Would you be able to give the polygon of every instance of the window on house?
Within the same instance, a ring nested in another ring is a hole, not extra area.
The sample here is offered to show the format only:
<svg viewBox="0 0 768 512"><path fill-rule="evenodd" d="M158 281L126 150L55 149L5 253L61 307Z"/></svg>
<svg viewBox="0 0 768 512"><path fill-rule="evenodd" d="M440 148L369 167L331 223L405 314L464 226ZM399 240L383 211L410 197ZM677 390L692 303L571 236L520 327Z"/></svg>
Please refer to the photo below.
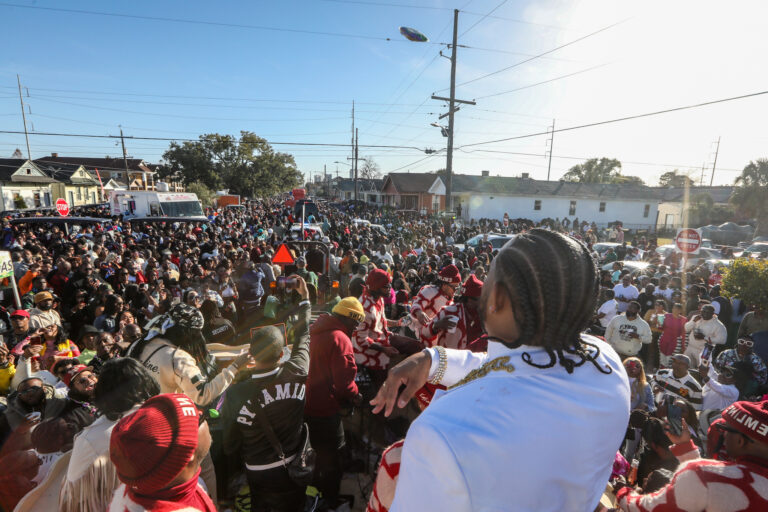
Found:
<svg viewBox="0 0 768 512"><path fill-rule="evenodd" d="M570 201L569 211L569 215L571 215L571 216L576 214L576 201Z"/></svg>
<svg viewBox="0 0 768 512"><path fill-rule="evenodd" d="M82 200L82 190L79 186L77 189L77 197L78 201Z"/></svg>
<svg viewBox="0 0 768 512"><path fill-rule="evenodd" d="M534 207L533 209L537 211L541 210L541 200L535 200L534 203Z"/></svg>
<svg viewBox="0 0 768 512"><path fill-rule="evenodd" d="M26 170L26 174L29 175L31 174L31 169L27 168Z"/></svg>
<svg viewBox="0 0 768 512"><path fill-rule="evenodd" d="M649 216L650 209L650 205L649 204L645 204L644 206L644 210L643 217L646 218Z"/></svg>
<svg viewBox="0 0 768 512"><path fill-rule="evenodd" d="M41 196L39 192L37 192L33 194L34 205L36 208L42 206L41 200Z"/></svg>
<svg viewBox="0 0 768 512"><path fill-rule="evenodd" d="M600 202L599 208L599 212L605 212L606 208L606 203L604 202Z"/></svg>

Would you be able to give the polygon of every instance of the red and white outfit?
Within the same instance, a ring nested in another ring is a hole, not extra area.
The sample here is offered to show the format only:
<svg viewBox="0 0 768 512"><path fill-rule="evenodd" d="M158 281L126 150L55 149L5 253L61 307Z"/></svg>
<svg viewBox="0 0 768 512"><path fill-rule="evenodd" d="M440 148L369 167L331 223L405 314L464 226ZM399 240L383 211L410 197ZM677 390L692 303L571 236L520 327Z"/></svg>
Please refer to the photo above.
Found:
<svg viewBox="0 0 768 512"><path fill-rule="evenodd" d="M464 303L456 303L444 307L430 322L427 327L431 337L422 339L429 348L438 345L446 348L461 349L467 349L468 344L479 337L483 334L482 326L478 312L471 312ZM451 332L447 330L440 331L436 334L432 334L432 329L435 323L446 317L453 317L457 318L456 328Z"/></svg>
<svg viewBox="0 0 768 512"><path fill-rule="evenodd" d="M673 445L670 449L682 463L668 485L655 493L639 495L630 487L621 488L616 495L620 510L632 512L695 512L768 511L768 459L745 455L730 461L699 459L695 445L691 442L679 445ZM768 401L756 402L741 401L733 404L722 413L722 427L738 432L762 444L768 443Z"/></svg>
<svg viewBox="0 0 768 512"><path fill-rule="evenodd" d="M387 512L393 501L400 468L401 458L404 440L400 440L387 448L382 454L381 462L373 488L372 493L365 512Z"/></svg>
<svg viewBox="0 0 768 512"><path fill-rule="evenodd" d="M427 343L433 336L429 322L426 326L421 325L416 314L417 310L425 313L429 320L433 320L438 313L446 306L453 304L452 298L444 294L438 285L429 285L423 287L413 300L410 314L415 320L414 324L418 326L416 334L418 335L421 341Z"/></svg>
<svg viewBox="0 0 768 512"><path fill-rule="evenodd" d="M383 297L375 301L366 288L359 299L365 311L365 317L353 334L352 339L355 361L358 366L364 366L371 369L386 370L390 359L387 354L369 347L373 343L378 343L384 346L389 346L389 333L387 329L387 320L385 316Z"/></svg>

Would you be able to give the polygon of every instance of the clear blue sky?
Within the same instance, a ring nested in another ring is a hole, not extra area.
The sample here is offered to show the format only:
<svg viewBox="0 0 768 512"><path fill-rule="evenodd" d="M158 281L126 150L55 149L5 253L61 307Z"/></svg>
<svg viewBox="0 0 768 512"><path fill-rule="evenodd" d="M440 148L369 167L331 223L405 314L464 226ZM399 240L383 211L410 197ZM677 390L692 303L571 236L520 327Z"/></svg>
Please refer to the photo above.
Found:
<svg viewBox="0 0 768 512"><path fill-rule="evenodd" d="M740 30L699 35L719 51L691 40L660 1L637 12L605 2L466 0L339 0L203 2L199 1L69 2L15 0L18 5L162 18L174 18L253 27L223 26L21 8L0 2L4 33L0 78L0 130L22 130L15 76L20 74L34 131L117 135L121 124L126 135L193 138L202 133L251 131L272 141L347 144L350 138L352 100L356 100L360 143L442 149L446 141L431 124L446 107L428 96L448 86L449 60L438 57L439 45L407 42L397 31L400 25L418 28L434 42L449 42L453 8L461 8L460 43L476 48L459 50L459 83L513 64L621 20L625 23L535 61L458 88L458 98L478 99L477 107L463 107L457 118L457 145L544 131L554 117L561 127L753 92L765 87L766 72L747 69L748 63L761 61L764 49L759 1L731 14ZM759 158L766 139L744 120L768 105L768 99L761 97L693 112L556 135L552 177L556 179L581 157L610 156L625 161L625 171L651 181L670 166L711 167L714 140L723 137L717 182L729 182L750 159ZM526 171L541 179L547 176L546 135L480 147L467 147L456 153L456 172L515 175ZM31 136L32 155L102 156L122 154L114 140ZM385 172L402 168L418 172L444 167L444 154L428 158L416 149L370 149L359 152L374 159ZM351 152L345 148L279 146L275 149L293 153L302 172L335 171ZM128 140L128 154L158 162L168 142ZM712 2L709 9L698 7L697 27L719 26L723 15ZM26 154L23 136L0 134L0 156L9 156L17 146ZM487 98L479 98L530 85L534 87ZM534 84L574 73L571 77L539 85ZM474 152L476 148L507 153ZM257 26L287 30L261 30Z"/></svg>

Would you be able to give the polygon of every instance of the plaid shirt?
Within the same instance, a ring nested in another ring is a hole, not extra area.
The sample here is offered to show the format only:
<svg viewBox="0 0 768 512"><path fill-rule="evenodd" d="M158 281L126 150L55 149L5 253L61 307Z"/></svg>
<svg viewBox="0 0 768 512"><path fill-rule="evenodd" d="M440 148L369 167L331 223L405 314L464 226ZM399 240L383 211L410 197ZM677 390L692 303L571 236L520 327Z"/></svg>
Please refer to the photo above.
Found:
<svg viewBox="0 0 768 512"><path fill-rule="evenodd" d="M370 295L367 288L359 299L365 311L365 317L353 334L352 340L356 364L373 369L386 369L389 362L389 356L371 347L371 343L378 343L385 346L389 346L387 324L387 320L385 316L383 298L376 300Z"/></svg>

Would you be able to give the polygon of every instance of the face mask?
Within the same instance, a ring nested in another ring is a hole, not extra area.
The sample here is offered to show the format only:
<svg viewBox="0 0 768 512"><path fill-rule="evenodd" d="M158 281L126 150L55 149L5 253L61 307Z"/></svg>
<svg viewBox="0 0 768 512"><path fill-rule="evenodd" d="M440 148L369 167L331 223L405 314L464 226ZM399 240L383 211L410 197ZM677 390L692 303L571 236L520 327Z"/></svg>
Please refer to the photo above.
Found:
<svg viewBox="0 0 768 512"><path fill-rule="evenodd" d="M44 303L42 303L38 305L38 308L43 311L47 311L52 309L52 304Z"/></svg>

